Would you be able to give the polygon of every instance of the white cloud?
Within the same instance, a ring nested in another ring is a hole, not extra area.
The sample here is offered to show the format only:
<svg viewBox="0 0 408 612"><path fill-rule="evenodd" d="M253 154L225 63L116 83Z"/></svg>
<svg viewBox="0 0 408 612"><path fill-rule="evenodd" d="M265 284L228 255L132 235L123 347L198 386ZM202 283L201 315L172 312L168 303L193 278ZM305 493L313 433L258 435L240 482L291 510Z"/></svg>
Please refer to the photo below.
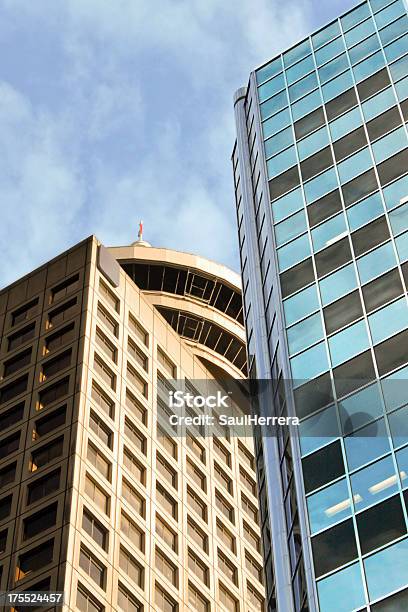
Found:
<svg viewBox="0 0 408 612"><path fill-rule="evenodd" d="M138 218L145 219L146 239L160 245L196 252L237 267L236 231L230 156L234 138L232 97L234 90L247 82L249 71L279 50L294 42L310 29L311 1L281 3L271 0L223 2L219 0L159 0L153 4L144 0L73 0L57 3L52 0L0 0L5 23L14 24L8 33L10 57L31 53L37 54L42 47L51 49L48 64L41 64L35 77L44 87L33 91L32 80L16 79L0 86L0 149L5 162L0 167L0 201L2 206L0 279L4 284L89 234L94 232L107 244L126 243L136 239ZM26 39L35 39L30 48Z"/></svg>
<svg viewBox="0 0 408 612"><path fill-rule="evenodd" d="M0 267L2 284L12 281L19 274L29 271L32 266L51 256L69 244L73 229L72 222L85 200L85 192L80 170L67 156L64 147L63 123L55 124L52 118L34 110L28 99L5 83L0 83L0 156L2 160L0 167L0 189L1 219L0 230L1 262Z"/></svg>

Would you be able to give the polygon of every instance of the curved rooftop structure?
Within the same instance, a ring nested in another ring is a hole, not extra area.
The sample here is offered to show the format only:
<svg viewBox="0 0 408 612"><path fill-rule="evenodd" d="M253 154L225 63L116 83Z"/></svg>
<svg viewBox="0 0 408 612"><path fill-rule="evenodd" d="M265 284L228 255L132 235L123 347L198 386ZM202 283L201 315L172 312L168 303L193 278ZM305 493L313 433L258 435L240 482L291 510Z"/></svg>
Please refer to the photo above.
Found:
<svg viewBox="0 0 408 612"><path fill-rule="evenodd" d="M222 265L202 257L187 253L164 248L153 248L141 238L130 246L110 247L109 251L167 321L189 344L192 349L208 365L212 365L235 377L246 376L246 352L241 289L239 275Z"/></svg>

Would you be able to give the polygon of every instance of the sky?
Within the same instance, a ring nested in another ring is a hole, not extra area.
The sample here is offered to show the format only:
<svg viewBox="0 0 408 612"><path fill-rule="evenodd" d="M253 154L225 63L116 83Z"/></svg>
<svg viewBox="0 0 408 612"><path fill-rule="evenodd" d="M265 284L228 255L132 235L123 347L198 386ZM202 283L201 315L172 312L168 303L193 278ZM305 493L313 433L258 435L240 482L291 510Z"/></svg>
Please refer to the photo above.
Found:
<svg viewBox="0 0 408 612"><path fill-rule="evenodd" d="M350 0L69 0L0 0L0 286L5 286L93 233L107 246L131 244L137 237L139 219L144 220L144 238L153 244L200 254L239 270L233 186L230 158L234 141L233 93L247 83L250 71L356 3Z"/></svg>

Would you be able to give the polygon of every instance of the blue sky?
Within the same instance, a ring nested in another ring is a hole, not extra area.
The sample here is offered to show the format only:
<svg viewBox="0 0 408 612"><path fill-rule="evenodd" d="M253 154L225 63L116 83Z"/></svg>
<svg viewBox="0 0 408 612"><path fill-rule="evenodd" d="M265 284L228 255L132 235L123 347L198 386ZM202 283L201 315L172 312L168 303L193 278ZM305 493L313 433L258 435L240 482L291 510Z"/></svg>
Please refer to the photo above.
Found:
<svg viewBox="0 0 408 612"><path fill-rule="evenodd" d="M58 0L0 0L0 207L0 286L4 286L94 232L105 245L128 244L136 239L139 218L145 221L145 238L155 245L195 252L238 269L234 205L230 156L234 140L232 96L235 90L246 83L250 70L356 3L348 0L238 0Z"/></svg>

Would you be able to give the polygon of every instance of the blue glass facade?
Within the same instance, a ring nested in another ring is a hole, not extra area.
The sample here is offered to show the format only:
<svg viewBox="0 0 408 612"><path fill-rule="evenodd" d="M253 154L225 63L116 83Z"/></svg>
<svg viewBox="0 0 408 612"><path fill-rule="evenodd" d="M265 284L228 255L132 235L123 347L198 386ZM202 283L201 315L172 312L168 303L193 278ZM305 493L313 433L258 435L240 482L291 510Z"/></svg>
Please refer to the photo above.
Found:
<svg viewBox="0 0 408 612"><path fill-rule="evenodd" d="M408 14L404 0L373 0L363 3L251 74L248 89L238 91L235 98L237 138L233 159L250 370L252 377L271 378L274 391L272 410L277 414L295 414L301 418L301 439L257 440L259 482L269 594L270 609L306 610L326 612L408 609L408 398L408 306ZM320 389L318 403L304 400L312 389ZM280 491L272 490L271 478Z"/></svg>

